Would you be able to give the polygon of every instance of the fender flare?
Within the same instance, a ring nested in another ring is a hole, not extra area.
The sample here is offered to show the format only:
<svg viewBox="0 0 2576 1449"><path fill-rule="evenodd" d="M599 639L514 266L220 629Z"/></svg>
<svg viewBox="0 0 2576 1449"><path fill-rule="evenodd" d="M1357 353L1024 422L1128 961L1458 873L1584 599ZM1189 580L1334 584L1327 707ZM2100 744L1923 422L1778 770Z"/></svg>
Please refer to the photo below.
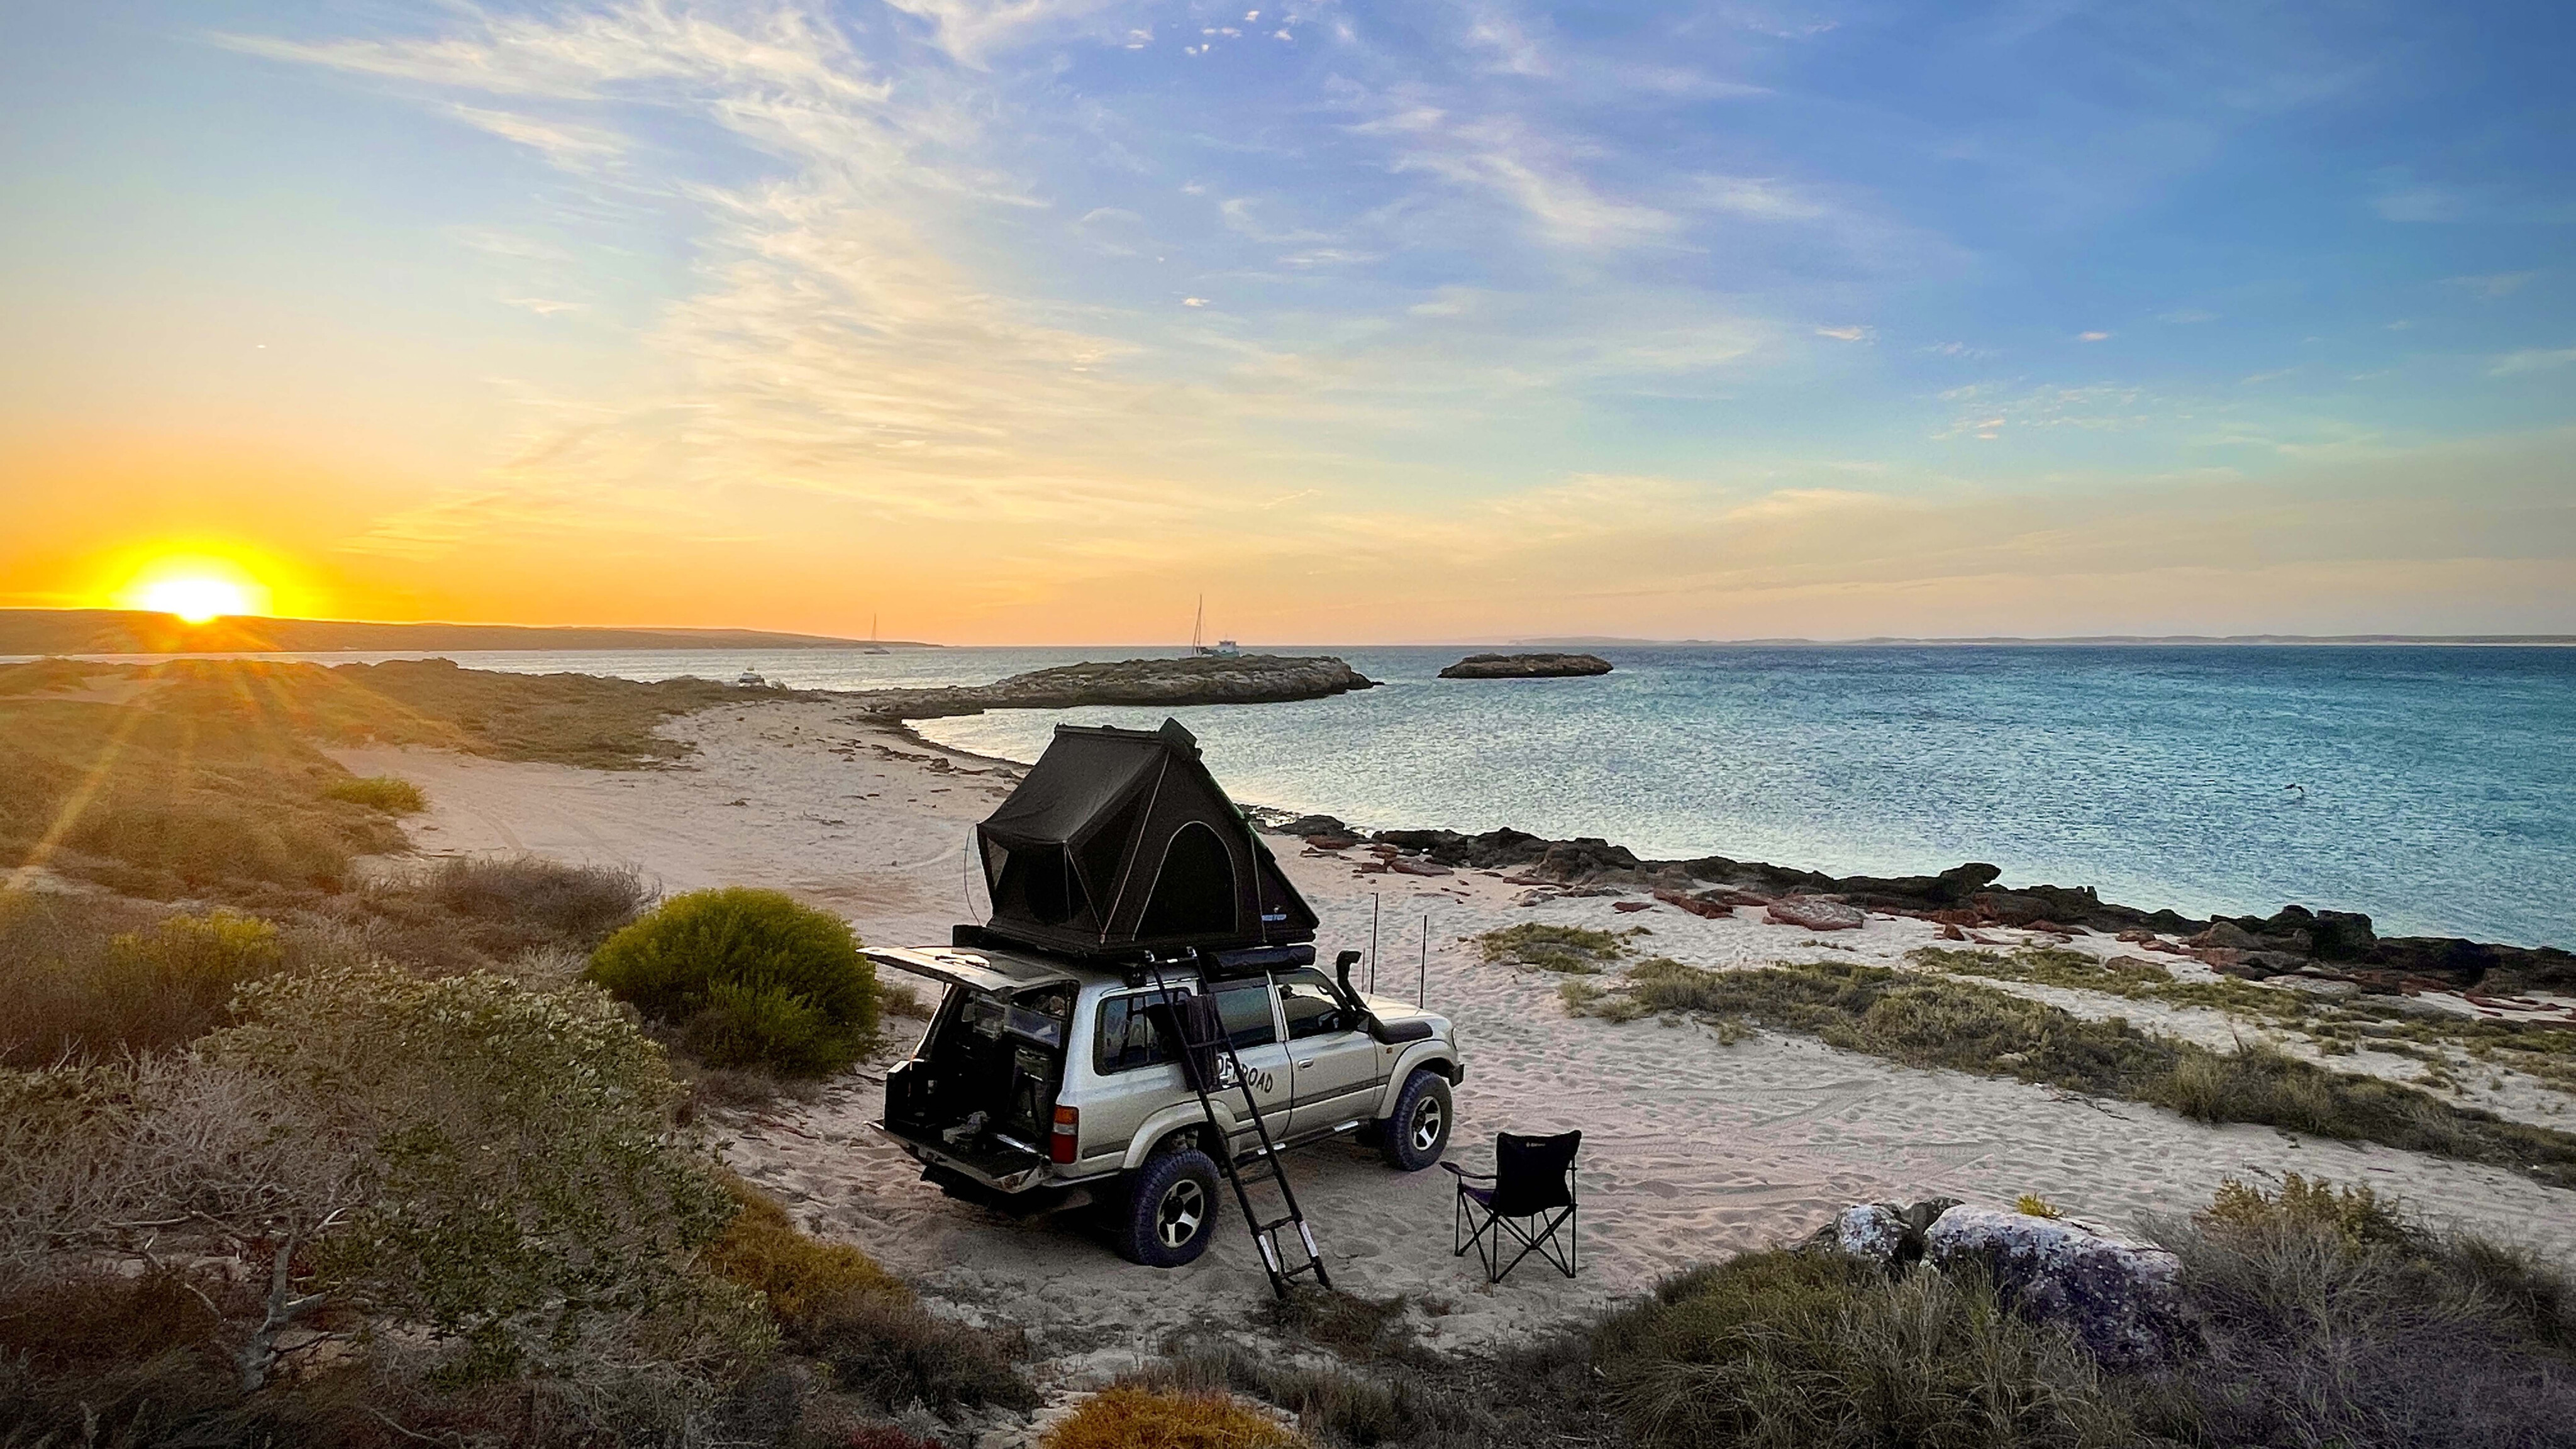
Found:
<svg viewBox="0 0 2576 1449"><path fill-rule="evenodd" d="M1456 1050L1452 1043L1434 1038L1416 1044L1399 1057L1382 1091L1380 1100L1373 1114L1376 1119L1383 1120L1394 1111L1397 1100L1414 1071L1426 1067L1435 1068L1446 1079L1454 1083L1461 1079Z"/></svg>
<svg viewBox="0 0 2576 1449"><path fill-rule="evenodd" d="M1208 1119L1194 1100L1169 1105L1150 1115L1130 1140L1121 1167L1123 1172L1132 1172L1141 1167L1156 1145L1175 1131L1188 1130L1204 1133ZM1230 1139L1241 1125L1227 1104L1220 1100L1215 1103L1221 1129Z"/></svg>

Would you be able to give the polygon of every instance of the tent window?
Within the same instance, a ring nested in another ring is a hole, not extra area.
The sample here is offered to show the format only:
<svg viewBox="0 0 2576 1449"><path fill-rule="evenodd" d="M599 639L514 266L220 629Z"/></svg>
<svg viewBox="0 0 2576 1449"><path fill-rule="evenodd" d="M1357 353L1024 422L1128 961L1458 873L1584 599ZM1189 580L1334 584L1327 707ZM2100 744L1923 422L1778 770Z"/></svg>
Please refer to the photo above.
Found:
<svg viewBox="0 0 2576 1449"><path fill-rule="evenodd" d="M1062 847L1026 847L1011 852L1003 867L1003 886L999 893L1005 901L1015 900L1030 916L1045 924L1057 925L1071 918L1080 899L1078 886L1072 881L1069 865Z"/></svg>
<svg viewBox="0 0 2576 1449"><path fill-rule="evenodd" d="M1191 821L1174 834L1166 848L1140 928L1141 937L1184 936L1229 932L1236 928L1236 879L1232 856L1214 830L1202 823Z"/></svg>

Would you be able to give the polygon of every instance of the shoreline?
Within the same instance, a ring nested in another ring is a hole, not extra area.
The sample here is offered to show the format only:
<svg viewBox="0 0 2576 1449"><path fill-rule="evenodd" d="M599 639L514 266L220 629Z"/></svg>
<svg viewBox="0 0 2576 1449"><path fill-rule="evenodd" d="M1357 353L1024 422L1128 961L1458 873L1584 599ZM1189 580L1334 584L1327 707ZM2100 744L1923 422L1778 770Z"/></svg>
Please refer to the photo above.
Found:
<svg viewBox="0 0 2576 1449"><path fill-rule="evenodd" d="M2188 916L2169 907L2149 909L2100 900L2095 887L2039 883L2003 885L2000 868L1968 861L1936 873L1886 877L1834 873L1719 856L1651 860L1602 837L1549 838L1507 826L1471 835L1441 827L1356 828L1330 814L1236 801L1273 835L1394 847L1400 858L1419 857L1445 869L1525 870L1533 881L1580 890L1628 889L1705 896L1703 907L1768 906L1775 899L1821 897L1860 907L1921 915L1948 926L2041 929L2075 926L2102 933L2219 934L2198 952L2202 964L2254 981L2273 975L2320 976L2399 994L2409 979L2439 979L2443 990L2474 989L2495 970L2516 973L2509 989L2576 990L2576 952L2556 946L2523 946L2450 936L2377 936L2366 913L2286 903L2271 915ZM1024 771L1033 763L948 745L921 734L911 718L864 712L850 722L884 728L924 747L980 763Z"/></svg>

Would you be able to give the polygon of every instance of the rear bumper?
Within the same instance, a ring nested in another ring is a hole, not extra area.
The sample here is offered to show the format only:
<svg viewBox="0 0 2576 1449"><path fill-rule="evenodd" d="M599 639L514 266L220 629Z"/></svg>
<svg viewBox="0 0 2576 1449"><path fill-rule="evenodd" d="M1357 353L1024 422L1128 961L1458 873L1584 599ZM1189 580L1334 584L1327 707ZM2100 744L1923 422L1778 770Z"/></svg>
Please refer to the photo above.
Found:
<svg viewBox="0 0 2576 1449"><path fill-rule="evenodd" d="M1062 1177L1059 1166L1031 1153L964 1154L934 1138L897 1129L880 1120L867 1124L894 1141L946 1185L966 1185L1003 1198L1040 1194L1049 1190L1070 1188L1116 1176L1114 1172Z"/></svg>

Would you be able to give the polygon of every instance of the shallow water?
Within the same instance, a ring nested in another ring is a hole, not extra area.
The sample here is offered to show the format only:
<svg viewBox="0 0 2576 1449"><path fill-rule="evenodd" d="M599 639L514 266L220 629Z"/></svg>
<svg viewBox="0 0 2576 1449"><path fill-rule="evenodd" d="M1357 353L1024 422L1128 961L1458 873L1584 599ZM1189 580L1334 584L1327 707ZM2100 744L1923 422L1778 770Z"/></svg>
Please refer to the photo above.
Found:
<svg viewBox="0 0 2576 1449"><path fill-rule="evenodd" d="M2427 932L2527 944L2576 945L2576 649L2392 646L1604 647L1617 672L1583 680L1438 681L1460 648L1308 648L1278 652L1336 652L1385 687L1315 702L1174 710L1240 800L1331 813L1363 826L1517 827L1548 836L1601 835L1651 857L1729 856L1846 873L1918 873L1977 858L2002 866L2008 883L2095 884L2107 899L2196 913L2270 911L2285 903L2368 911L2387 934ZM454 654L472 668L730 678L746 664L789 686L841 688L972 683L1075 659L1131 657L1132 650L944 649L869 655L850 650ZM1057 723L1158 724L1161 710L1010 711L922 724L925 735L963 748L1031 760Z"/></svg>

